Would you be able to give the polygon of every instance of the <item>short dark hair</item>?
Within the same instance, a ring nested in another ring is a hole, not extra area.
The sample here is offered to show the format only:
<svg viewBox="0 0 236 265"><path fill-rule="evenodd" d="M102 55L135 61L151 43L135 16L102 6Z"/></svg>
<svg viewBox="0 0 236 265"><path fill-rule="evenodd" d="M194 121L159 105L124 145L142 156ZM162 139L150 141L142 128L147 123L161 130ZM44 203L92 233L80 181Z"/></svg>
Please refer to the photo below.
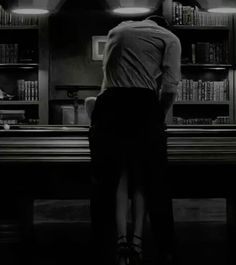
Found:
<svg viewBox="0 0 236 265"><path fill-rule="evenodd" d="M152 15L148 17L145 19L151 20L155 22L160 26L165 28L169 28L170 26L170 24L166 18L162 16L156 15Z"/></svg>

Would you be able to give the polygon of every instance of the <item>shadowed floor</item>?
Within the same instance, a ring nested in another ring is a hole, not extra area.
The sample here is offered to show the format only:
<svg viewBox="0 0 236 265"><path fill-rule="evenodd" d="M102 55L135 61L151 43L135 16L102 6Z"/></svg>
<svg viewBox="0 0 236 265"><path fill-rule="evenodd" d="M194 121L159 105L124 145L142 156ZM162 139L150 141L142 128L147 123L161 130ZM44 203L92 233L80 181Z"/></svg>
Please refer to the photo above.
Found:
<svg viewBox="0 0 236 265"><path fill-rule="evenodd" d="M90 244L89 239L90 231L88 223L82 223L78 224L63 224L37 225L35 228L35 236L36 240L34 250L34 265L74 264L89 264L89 262L92 254L89 248ZM177 252L182 265L200 265L218 264L225 265L226 263L227 252L226 239L226 228L224 224L220 223L176 223L177 246L176 244ZM149 245L148 238L149 233L147 233L146 238L145 249L148 262L148 253L151 252L152 247Z"/></svg>
<svg viewBox="0 0 236 265"><path fill-rule="evenodd" d="M23 264L40 265L59 265L64 264L68 265L79 264L87 265L91 264L91 258L94 258L91 248L90 240L91 236L90 221L88 217L88 205L83 202L64 202L55 201L49 203L41 201L36 205L35 213L34 236L34 243L23 250L22 246L17 242L6 245L2 242L0 245L0 265L19 265ZM175 203L175 229L177 241L176 248L181 265L219 265L227 265L227 246L226 223L222 213L222 201L214 201L214 204L208 206L212 209L218 204L214 211L214 218L212 218L213 214L206 210L207 200L202 205L198 203L198 208L195 200L184 204ZM148 225L145 230L145 236L144 249L148 265L153 251L151 244L151 232ZM204 216L202 212L208 212Z"/></svg>

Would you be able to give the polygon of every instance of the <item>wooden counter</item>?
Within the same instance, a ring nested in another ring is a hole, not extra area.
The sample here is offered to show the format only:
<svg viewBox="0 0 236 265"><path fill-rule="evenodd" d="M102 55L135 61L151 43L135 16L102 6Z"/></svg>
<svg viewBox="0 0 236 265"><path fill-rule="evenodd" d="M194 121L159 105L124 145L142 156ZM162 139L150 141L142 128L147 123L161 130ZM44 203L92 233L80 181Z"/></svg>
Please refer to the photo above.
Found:
<svg viewBox="0 0 236 265"><path fill-rule="evenodd" d="M90 160L90 156L87 137L88 131L88 127L83 127L41 126L36 126L32 127L24 126L13 128L9 130L0 130L0 163L13 162L45 162L49 163L58 162L81 162L88 163ZM168 137L168 158L170 164L180 163L189 164L229 164L233 165L236 164L236 126L197 126L181 127L177 126L168 127L167 131Z"/></svg>
<svg viewBox="0 0 236 265"><path fill-rule="evenodd" d="M88 198L90 194L90 155L88 143L88 127L38 126L22 126L20 127L13 127L9 130L0 129L0 158L1 176L1 197L15 198L19 203L22 215L21 219L28 230L32 221L32 201L37 198ZM172 190L173 198L188 198L195 197L199 198L218 197L227 199L227 219L231 235L236 235L236 199L234 181L236 169L236 126L231 125L225 126L190 126L186 127L172 126L167 127L168 141L168 176Z"/></svg>
<svg viewBox="0 0 236 265"><path fill-rule="evenodd" d="M21 188L25 186L21 184L25 181L31 193L35 193L35 196L59 196L63 196L64 192L68 196L89 196L77 191L78 187L83 183L89 184L90 180L90 154L87 135L88 135L88 127L38 126L22 126L20 127L13 127L9 130L0 130L0 164L2 169L8 177L3 180L11 183L10 186L19 182ZM234 187L233 183L236 164L236 126L229 125L227 126L188 126L183 127L175 126L170 126L167 128L168 140L168 173L173 189L173 196L182 197L190 196L210 197L214 196L219 197L225 197L234 193ZM58 182L63 179L64 184L61 191L56 194L54 190L59 187ZM64 190L68 183L68 193ZM47 188L52 181L52 185L49 189ZM73 182L78 185L70 185Z"/></svg>

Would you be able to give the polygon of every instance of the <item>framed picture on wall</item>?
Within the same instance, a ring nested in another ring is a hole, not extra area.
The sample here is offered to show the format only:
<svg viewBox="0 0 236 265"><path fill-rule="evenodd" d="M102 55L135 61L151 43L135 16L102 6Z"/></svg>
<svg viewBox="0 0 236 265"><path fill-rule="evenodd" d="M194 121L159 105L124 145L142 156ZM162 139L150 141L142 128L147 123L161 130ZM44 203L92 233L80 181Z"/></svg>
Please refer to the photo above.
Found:
<svg viewBox="0 0 236 265"><path fill-rule="evenodd" d="M99 60L103 60L103 54L105 46L107 40L107 36L92 36L92 60L96 60L95 61Z"/></svg>

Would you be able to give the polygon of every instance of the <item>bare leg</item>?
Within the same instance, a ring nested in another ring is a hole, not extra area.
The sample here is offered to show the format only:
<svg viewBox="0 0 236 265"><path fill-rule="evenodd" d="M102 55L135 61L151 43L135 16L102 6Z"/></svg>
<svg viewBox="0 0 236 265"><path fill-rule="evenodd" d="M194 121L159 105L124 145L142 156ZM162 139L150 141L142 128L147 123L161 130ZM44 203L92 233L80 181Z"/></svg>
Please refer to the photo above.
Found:
<svg viewBox="0 0 236 265"><path fill-rule="evenodd" d="M127 172L125 171L123 171L121 177L119 181L118 187L116 195L116 216L117 232L118 238L122 237L127 235L127 226L128 206L128 185ZM122 241L121 242L125 241L126 243L126 238L121 238Z"/></svg>
<svg viewBox="0 0 236 265"><path fill-rule="evenodd" d="M118 238L117 243L117 265L125 265L129 263L128 261L128 257L126 253L128 253L127 236L127 227L128 205L128 185L127 172L123 171L119 181L116 196L116 216L117 234Z"/></svg>
<svg viewBox="0 0 236 265"><path fill-rule="evenodd" d="M132 237L133 248L138 254L141 259L142 255L142 242L143 232L144 222L146 215L146 206L143 189L141 185L139 185L136 183L134 183L133 206L132 204L133 212L133 223L134 225L133 230L133 239Z"/></svg>
<svg viewBox="0 0 236 265"><path fill-rule="evenodd" d="M133 198L133 209L134 227L134 235L141 237L142 237L143 233L144 217L145 219L146 213L145 200L142 188L140 187L136 187Z"/></svg>

